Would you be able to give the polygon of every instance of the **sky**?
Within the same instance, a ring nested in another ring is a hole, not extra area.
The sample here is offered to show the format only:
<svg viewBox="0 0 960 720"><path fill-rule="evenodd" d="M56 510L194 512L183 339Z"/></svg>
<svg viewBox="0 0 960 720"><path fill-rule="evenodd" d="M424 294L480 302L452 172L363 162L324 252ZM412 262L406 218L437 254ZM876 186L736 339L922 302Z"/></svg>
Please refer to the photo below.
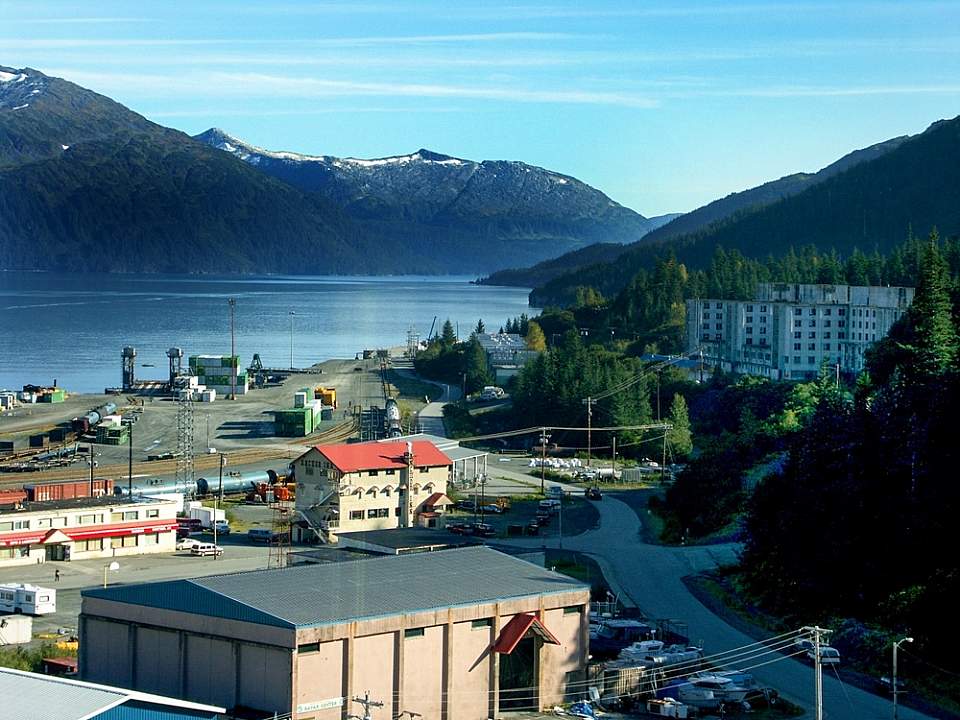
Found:
<svg viewBox="0 0 960 720"><path fill-rule="evenodd" d="M162 0L76 2L0 0L0 66L31 67L103 93L157 122L194 134L213 126L263 148L350 157L379 157L410 153L421 147L463 158L520 160L579 178L646 216L688 211L717 198L794 172L818 170L851 150L900 135L920 132L936 120L960 115L960 0L831 1L563 0L324 1Z"/></svg>

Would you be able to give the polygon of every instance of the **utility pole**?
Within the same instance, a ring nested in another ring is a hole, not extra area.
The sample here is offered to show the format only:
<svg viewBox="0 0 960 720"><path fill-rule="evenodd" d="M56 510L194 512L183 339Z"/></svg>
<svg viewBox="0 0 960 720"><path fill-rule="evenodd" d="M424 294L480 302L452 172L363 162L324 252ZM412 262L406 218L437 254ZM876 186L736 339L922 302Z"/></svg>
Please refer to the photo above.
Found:
<svg viewBox="0 0 960 720"><path fill-rule="evenodd" d="M236 400L236 395L237 367L234 359L236 354L235 349L235 314L236 298L229 298L228 303L230 310L231 353L230 355L231 375L231 400Z"/></svg>
<svg viewBox="0 0 960 720"><path fill-rule="evenodd" d="M384 704L379 701L371 701L369 698L369 691L366 691L363 698L355 697L352 698L352 702L359 704L363 707L364 711L359 720L371 720L370 708L382 708ZM356 718L358 716L348 716Z"/></svg>
<svg viewBox="0 0 960 720"><path fill-rule="evenodd" d="M588 455L587 460L587 467L591 466L592 434L592 407L596 404L596 400L588 396L587 398L581 401L587 408L588 433L587 444Z"/></svg>
<svg viewBox="0 0 960 720"><path fill-rule="evenodd" d="M826 635L833 631L815 626L807 626L800 629L803 631L812 634L814 646L815 691L815 716L816 720L823 720L822 676L821 651L821 635Z"/></svg>
<svg viewBox="0 0 960 720"><path fill-rule="evenodd" d="M892 643L892 684L893 706L893 719L898 720L898 697L897 672L898 668L897 661L897 655L899 647L903 642L914 642L913 637L905 637L900 640Z"/></svg>
<svg viewBox="0 0 960 720"><path fill-rule="evenodd" d="M133 452L133 421L127 421L126 423L128 430L128 497L132 497L132 474Z"/></svg>
<svg viewBox="0 0 960 720"><path fill-rule="evenodd" d="M541 495L545 495L545 457L547 440L552 436L546 433L547 428L543 427L541 430L540 443L541 441L541 486L540 491Z"/></svg>
<svg viewBox="0 0 960 720"><path fill-rule="evenodd" d="M217 543L217 530L219 501L222 495L223 481L223 469L226 461L224 453L219 453L219 478L217 494L214 499L213 528L213 543L215 547ZM218 560L218 554L215 549L213 554L214 560Z"/></svg>
<svg viewBox="0 0 960 720"><path fill-rule="evenodd" d="M612 481L616 483L616 437L615 434L612 438Z"/></svg>
<svg viewBox="0 0 960 720"><path fill-rule="evenodd" d="M89 493L91 498L95 496L94 485L94 472L95 456L93 443L88 446L88 459L90 470L89 481L90 485L90 489Z"/></svg>

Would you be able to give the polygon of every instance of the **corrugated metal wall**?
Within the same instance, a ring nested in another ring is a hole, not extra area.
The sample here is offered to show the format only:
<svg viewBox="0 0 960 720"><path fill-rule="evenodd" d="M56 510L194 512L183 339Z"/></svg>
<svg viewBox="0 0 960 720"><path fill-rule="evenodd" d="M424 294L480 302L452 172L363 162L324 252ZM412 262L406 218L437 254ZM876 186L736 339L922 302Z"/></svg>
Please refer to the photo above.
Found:
<svg viewBox="0 0 960 720"><path fill-rule="evenodd" d="M169 707L146 703L134 702L128 702L111 709L99 715L95 716L94 720L215 720L220 716L214 713L200 712Z"/></svg>

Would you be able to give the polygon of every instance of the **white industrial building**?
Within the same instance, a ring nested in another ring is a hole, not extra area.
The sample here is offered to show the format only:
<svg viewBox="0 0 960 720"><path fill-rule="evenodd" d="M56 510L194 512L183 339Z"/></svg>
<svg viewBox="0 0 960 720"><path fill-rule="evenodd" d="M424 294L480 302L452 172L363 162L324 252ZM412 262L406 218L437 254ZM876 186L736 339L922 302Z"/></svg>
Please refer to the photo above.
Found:
<svg viewBox="0 0 960 720"><path fill-rule="evenodd" d="M486 353L489 366L495 375L497 382L502 382L516 374L528 362L538 356L539 352L528 348L524 337L515 333L476 334L476 339Z"/></svg>
<svg viewBox="0 0 960 720"><path fill-rule="evenodd" d="M177 523L177 502L170 500L109 495L101 497L29 502L25 501L0 512L0 566L31 564L39 562L104 558L160 552L173 552L175 548Z"/></svg>
<svg viewBox="0 0 960 720"><path fill-rule="evenodd" d="M817 377L823 363L837 368L844 374L857 374L864 369L864 353L873 344L887 335L891 327L908 309L913 299L915 289L906 287L870 287L845 285L761 283L753 300L741 301L710 299L693 299L686 302L686 324L687 346L690 353L702 352L704 363L732 372L778 379L809 379Z"/></svg>

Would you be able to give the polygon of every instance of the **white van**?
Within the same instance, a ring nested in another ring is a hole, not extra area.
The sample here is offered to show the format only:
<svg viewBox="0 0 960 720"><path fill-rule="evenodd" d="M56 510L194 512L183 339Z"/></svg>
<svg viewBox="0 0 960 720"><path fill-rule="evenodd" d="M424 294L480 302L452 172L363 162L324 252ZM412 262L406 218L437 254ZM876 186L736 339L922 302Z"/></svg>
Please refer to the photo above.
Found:
<svg viewBox="0 0 960 720"><path fill-rule="evenodd" d="M223 554L223 547L210 543L200 543L193 546L190 550L191 554L195 556L203 556L216 555L218 556Z"/></svg>
<svg viewBox="0 0 960 720"><path fill-rule="evenodd" d="M828 646L820 646L820 661L822 665L836 665L840 663L840 656L839 651L832 647ZM807 651L806 655L809 660L815 661L816 652L815 648L812 648Z"/></svg>
<svg viewBox="0 0 960 720"><path fill-rule="evenodd" d="M56 612L56 590L28 584L2 584L0 588L0 612L17 613L32 615L41 615Z"/></svg>

